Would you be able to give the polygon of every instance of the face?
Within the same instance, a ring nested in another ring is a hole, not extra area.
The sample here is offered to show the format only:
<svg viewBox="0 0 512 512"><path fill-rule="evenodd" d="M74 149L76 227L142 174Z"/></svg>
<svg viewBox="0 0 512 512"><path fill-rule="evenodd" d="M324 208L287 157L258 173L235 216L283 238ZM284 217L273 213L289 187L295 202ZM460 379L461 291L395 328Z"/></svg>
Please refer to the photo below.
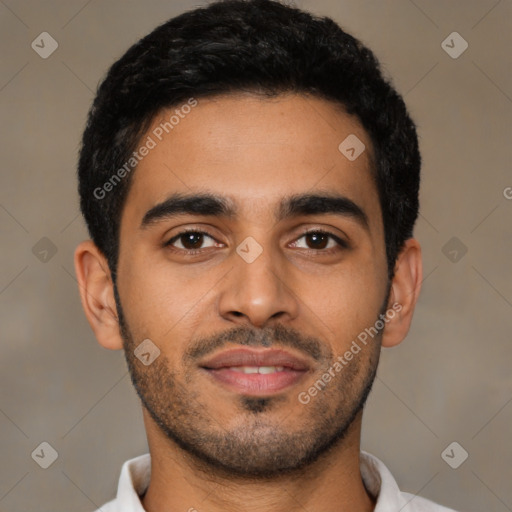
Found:
<svg viewBox="0 0 512 512"><path fill-rule="evenodd" d="M306 466L339 442L360 410L373 381L380 351L380 334L371 339L349 360L344 356L361 333L374 326L387 305L388 285L383 226L377 191L370 173L371 142L360 124L328 101L297 95L283 95L270 100L248 95L233 95L201 100L166 133L161 126L174 112L161 112L140 143L153 139L155 145L138 164L122 215L117 280L118 307L127 361L135 387L154 424L166 437L203 463L239 475L267 477ZM349 135L355 135L367 147L358 158L350 160L337 148ZM146 353L161 353L147 366L134 355L134 349L146 339L152 340Z"/></svg>

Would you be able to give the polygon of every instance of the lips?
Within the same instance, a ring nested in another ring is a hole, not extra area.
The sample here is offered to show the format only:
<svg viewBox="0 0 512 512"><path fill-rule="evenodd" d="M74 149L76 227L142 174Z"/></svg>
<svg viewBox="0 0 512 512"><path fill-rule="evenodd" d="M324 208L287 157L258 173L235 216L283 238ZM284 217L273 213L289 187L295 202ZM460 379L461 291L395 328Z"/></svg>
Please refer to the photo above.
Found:
<svg viewBox="0 0 512 512"><path fill-rule="evenodd" d="M306 371L310 368L307 361L282 350L271 349L271 350L258 351L250 349L233 349L221 353L201 363L200 366L209 369L214 369L234 367L282 367L293 370L302 371Z"/></svg>
<svg viewBox="0 0 512 512"><path fill-rule="evenodd" d="M245 349L232 349L216 355L204 361L200 362L199 366L213 378L215 382L235 392L256 396L263 396L275 393L297 383L310 370L310 364L306 359L296 356L284 350L274 349L257 350L244 348Z"/></svg>

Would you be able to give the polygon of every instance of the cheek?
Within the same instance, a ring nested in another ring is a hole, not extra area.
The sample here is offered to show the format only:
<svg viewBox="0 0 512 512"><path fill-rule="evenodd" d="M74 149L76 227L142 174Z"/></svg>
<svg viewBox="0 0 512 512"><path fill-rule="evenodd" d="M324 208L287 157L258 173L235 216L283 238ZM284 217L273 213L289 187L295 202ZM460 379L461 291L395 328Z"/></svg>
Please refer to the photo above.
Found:
<svg viewBox="0 0 512 512"><path fill-rule="evenodd" d="M164 261L149 261L146 257L143 263L137 261L133 258L126 258L123 267L123 271L119 273L119 290L124 312L133 334L144 337L154 337L156 341L167 342L185 329L189 332L197 318L204 314L204 308L215 292L215 283L219 280L216 273L212 270L199 273L183 272Z"/></svg>
<svg viewBox="0 0 512 512"><path fill-rule="evenodd" d="M366 328L373 325L377 319L385 297L386 285L382 270L371 264L363 264L360 259L358 262L344 267L330 274L328 278L321 281L306 279L301 286L303 290L298 293L304 296L304 300L311 310L329 329L328 331L335 341L335 345L347 345L361 332Z"/></svg>

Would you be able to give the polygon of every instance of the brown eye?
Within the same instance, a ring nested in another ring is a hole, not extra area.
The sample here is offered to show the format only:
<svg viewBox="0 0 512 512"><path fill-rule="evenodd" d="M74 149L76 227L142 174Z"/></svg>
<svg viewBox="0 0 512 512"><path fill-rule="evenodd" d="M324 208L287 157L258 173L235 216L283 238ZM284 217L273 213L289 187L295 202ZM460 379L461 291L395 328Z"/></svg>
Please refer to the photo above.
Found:
<svg viewBox="0 0 512 512"><path fill-rule="evenodd" d="M181 235L179 239L185 249L199 249L203 242L203 234L197 233L186 233L188 234Z"/></svg>
<svg viewBox="0 0 512 512"><path fill-rule="evenodd" d="M332 250L336 251L337 249L344 248L348 248L348 243L332 233L320 230L312 230L305 233L294 242L293 246L314 251L324 252L328 252ZM302 245L297 241L303 239L306 241Z"/></svg>
<svg viewBox="0 0 512 512"><path fill-rule="evenodd" d="M329 236L323 233L315 232L311 233L308 233L305 237L307 241L309 241L311 245L310 248L315 249L325 249L329 241Z"/></svg>
<svg viewBox="0 0 512 512"><path fill-rule="evenodd" d="M203 246L203 245L207 239L211 239L213 243L205 247L215 247L216 243L214 238L206 232L193 230L189 230L179 233L169 240L165 245L174 248L185 251L194 251L206 248Z"/></svg>

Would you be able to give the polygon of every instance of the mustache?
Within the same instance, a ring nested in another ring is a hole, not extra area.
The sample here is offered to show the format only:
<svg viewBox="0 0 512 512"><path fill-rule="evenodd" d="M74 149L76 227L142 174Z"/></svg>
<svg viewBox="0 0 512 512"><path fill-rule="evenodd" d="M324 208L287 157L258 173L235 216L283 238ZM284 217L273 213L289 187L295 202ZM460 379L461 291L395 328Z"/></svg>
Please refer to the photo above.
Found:
<svg viewBox="0 0 512 512"><path fill-rule="evenodd" d="M239 326L224 332L211 336L198 339L191 344L184 353L184 359L191 362L204 357L231 343L238 345L256 347L288 347L298 350L307 354L316 361L322 361L331 360L333 356L332 352L329 346L319 341L314 337L302 335L299 331L293 328L278 325L271 327L266 327L263 329L253 329L249 327Z"/></svg>

